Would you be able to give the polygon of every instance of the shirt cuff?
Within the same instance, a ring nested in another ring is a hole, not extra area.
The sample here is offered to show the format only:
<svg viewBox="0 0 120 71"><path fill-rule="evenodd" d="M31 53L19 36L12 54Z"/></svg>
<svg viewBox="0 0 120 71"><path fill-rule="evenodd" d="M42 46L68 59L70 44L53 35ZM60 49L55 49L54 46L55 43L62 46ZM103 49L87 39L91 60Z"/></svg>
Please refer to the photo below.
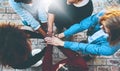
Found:
<svg viewBox="0 0 120 71"><path fill-rule="evenodd" d="M46 23L48 21L46 20L42 21L40 22L42 23Z"/></svg>
<svg viewBox="0 0 120 71"><path fill-rule="evenodd" d="M35 28L34 29L34 30L38 30L41 25L39 25Z"/></svg>
<svg viewBox="0 0 120 71"><path fill-rule="evenodd" d="M64 48L69 48L70 44L69 46L70 42L68 41L64 41Z"/></svg>

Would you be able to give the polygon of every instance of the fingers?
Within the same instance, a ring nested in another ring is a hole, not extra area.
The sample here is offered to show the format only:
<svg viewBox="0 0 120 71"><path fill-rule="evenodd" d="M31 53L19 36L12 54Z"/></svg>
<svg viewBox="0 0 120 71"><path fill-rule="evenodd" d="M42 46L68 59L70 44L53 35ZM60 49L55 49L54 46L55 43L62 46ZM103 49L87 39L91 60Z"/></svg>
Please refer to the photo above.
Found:
<svg viewBox="0 0 120 71"><path fill-rule="evenodd" d="M47 37L51 37L55 34L53 32L47 32Z"/></svg>
<svg viewBox="0 0 120 71"><path fill-rule="evenodd" d="M50 37L46 37L45 40L47 43L47 44L52 42L52 38Z"/></svg>
<svg viewBox="0 0 120 71"><path fill-rule="evenodd" d="M63 38L64 37L64 33L62 33L54 35L59 38Z"/></svg>
<svg viewBox="0 0 120 71"><path fill-rule="evenodd" d="M52 39L53 41L55 37L53 36L51 37L46 37L44 40L48 42L52 42Z"/></svg>
<svg viewBox="0 0 120 71"><path fill-rule="evenodd" d="M45 40L47 44L56 45L57 45L59 41L58 38L57 38L54 36L50 37L46 37Z"/></svg>
<svg viewBox="0 0 120 71"><path fill-rule="evenodd" d="M59 38L59 34L54 34L56 35L54 36Z"/></svg>

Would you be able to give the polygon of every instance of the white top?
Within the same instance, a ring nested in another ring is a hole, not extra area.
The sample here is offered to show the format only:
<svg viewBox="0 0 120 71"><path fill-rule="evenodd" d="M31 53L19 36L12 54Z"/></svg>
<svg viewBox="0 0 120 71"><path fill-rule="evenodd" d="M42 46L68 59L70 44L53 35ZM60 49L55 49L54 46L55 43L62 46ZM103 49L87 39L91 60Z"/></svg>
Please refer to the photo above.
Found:
<svg viewBox="0 0 120 71"><path fill-rule="evenodd" d="M90 43L103 36L106 37L110 36L102 30L104 29L102 29L96 32L91 36L88 36L88 42Z"/></svg>
<svg viewBox="0 0 120 71"><path fill-rule="evenodd" d="M83 0L83 1L76 4L72 4L76 7L81 7L86 5L89 1L90 0Z"/></svg>

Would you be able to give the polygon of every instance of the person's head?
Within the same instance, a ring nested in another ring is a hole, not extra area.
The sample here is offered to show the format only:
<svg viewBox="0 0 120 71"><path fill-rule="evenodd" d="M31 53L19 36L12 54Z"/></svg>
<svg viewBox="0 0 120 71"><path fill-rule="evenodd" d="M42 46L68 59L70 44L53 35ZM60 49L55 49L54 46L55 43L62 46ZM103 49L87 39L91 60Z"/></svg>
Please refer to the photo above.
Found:
<svg viewBox="0 0 120 71"><path fill-rule="evenodd" d="M18 64L27 59L31 51L30 41L28 40L27 36L24 32L14 25L7 24L1 23L0 24L0 63L5 66L8 65L10 66Z"/></svg>
<svg viewBox="0 0 120 71"><path fill-rule="evenodd" d="M81 1L83 0L67 0L67 4L71 4L80 2Z"/></svg>
<svg viewBox="0 0 120 71"><path fill-rule="evenodd" d="M100 23L102 24L105 31L109 34L109 38L108 38L111 45L113 45L117 44L120 40L120 10L114 9L111 10L110 8L100 19Z"/></svg>
<svg viewBox="0 0 120 71"><path fill-rule="evenodd" d="M14 0L15 2L28 4L32 2L32 0Z"/></svg>

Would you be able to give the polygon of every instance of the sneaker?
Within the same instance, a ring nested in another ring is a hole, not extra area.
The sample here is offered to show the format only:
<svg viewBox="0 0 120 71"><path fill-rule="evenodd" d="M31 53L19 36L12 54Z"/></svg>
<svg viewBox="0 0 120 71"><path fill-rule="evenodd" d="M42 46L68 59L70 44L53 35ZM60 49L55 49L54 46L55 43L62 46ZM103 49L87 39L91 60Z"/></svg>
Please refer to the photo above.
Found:
<svg viewBox="0 0 120 71"><path fill-rule="evenodd" d="M33 49L32 52L32 56L33 56L38 53L41 52L41 49ZM35 64L30 67L37 67L41 65L42 64L42 60L40 60Z"/></svg>

